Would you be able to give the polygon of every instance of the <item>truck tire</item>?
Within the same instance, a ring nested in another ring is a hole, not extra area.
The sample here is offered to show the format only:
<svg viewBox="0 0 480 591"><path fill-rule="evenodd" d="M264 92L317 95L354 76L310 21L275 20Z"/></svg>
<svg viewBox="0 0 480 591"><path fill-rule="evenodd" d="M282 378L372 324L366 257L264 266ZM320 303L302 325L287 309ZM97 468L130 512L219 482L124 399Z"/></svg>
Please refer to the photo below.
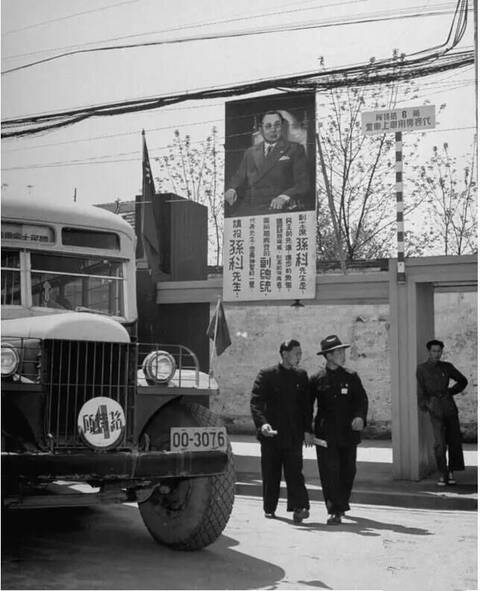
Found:
<svg viewBox="0 0 480 591"><path fill-rule="evenodd" d="M235 484L235 474L231 446L228 442L228 463L224 473L215 476L205 477L171 479L172 491L167 495L161 494L157 488L147 500L139 504L140 513L149 532L156 541L175 550L191 551L203 548L215 541L225 528L233 507ZM197 404L174 401L162 409L152 420L145 430L151 440L151 449L169 449L169 426L214 426L222 424L221 420L208 409Z"/></svg>

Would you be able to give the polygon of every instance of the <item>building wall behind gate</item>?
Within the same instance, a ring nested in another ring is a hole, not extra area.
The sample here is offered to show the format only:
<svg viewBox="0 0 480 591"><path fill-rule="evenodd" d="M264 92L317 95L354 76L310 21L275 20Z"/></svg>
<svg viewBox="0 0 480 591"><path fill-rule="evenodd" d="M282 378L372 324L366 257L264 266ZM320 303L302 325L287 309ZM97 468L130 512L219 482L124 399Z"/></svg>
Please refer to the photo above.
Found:
<svg viewBox="0 0 480 591"><path fill-rule="evenodd" d="M477 439L477 405L478 369L477 364L478 348L477 341L478 337L477 330L477 293L444 293L435 295L435 304L436 308L435 321L436 336L445 342L444 359L452 362L467 378L469 383L464 393L455 396L464 438L470 440Z"/></svg>
<svg viewBox="0 0 480 591"><path fill-rule="evenodd" d="M232 344L215 362L215 374L220 386L220 393L212 402L212 409L224 417L231 432L253 432L253 424L250 415L249 402L252 385L259 368L277 363L279 359L278 350L281 341L288 338L297 338L301 343L303 351L302 366L311 374L324 364L323 357L316 355L322 338L336 333L342 341L350 343L352 348L347 349L347 366L358 371L369 397L369 406L367 438L391 437L391 410L389 348L389 305L308 305L295 309L290 306L225 304L225 308ZM469 379L467 394L456 398L460 411L463 432L467 439L475 439L477 432L476 408L477 372L476 343L477 339L476 293L455 294L442 293L435 296L435 318L437 337L445 340L446 346L444 358L453 362Z"/></svg>

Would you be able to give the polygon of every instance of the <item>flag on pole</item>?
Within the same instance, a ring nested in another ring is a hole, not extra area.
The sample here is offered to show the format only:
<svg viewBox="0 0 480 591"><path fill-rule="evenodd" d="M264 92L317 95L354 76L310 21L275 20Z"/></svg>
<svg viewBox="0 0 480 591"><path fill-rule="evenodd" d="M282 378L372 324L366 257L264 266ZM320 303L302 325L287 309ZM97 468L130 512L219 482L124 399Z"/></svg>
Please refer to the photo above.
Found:
<svg viewBox="0 0 480 591"><path fill-rule="evenodd" d="M153 212L153 201L155 194L155 189L149 159L144 130L142 130L143 146L142 169L142 201L141 205L142 209L141 221L142 219L141 233L144 249L144 255L147 259L148 264L151 270L157 270L160 250L155 219Z"/></svg>
<svg viewBox="0 0 480 591"><path fill-rule="evenodd" d="M214 349L218 357L231 345L231 341L229 331L221 298L218 298L216 308L208 327L207 332L208 337L213 341Z"/></svg>

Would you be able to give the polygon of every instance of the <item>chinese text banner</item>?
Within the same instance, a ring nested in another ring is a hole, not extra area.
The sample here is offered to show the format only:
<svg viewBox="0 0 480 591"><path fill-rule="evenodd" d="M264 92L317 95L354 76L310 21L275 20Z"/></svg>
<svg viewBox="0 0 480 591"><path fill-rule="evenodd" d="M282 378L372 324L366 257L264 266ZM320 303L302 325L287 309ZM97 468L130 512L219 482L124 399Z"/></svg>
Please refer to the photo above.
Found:
<svg viewBox="0 0 480 591"><path fill-rule="evenodd" d="M296 212L245 217L226 218L224 230L224 270L223 291L224 301L266 300L271 299L310 299L315 297L316 261L316 222L315 211Z"/></svg>

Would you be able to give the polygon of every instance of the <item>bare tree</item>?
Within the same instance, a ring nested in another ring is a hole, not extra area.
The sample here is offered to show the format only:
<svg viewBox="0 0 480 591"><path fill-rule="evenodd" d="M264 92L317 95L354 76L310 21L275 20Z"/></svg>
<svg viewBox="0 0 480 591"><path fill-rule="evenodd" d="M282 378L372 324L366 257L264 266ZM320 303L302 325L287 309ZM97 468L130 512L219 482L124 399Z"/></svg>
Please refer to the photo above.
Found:
<svg viewBox="0 0 480 591"><path fill-rule="evenodd" d="M325 101L321 106L326 114L319 124L318 142L320 169L318 188L319 209L328 207L333 227L337 253L343 268L345 268L343 261L350 261L388 256L395 233L396 211L394 191L394 133L368 137L362 133L361 120L362 111L393 109L402 98L416 99L417 86L412 81L404 83L396 82L378 86L361 85L330 90L325 96ZM409 214L421 204L422 196L419 192L405 203L405 215ZM416 133L410 144L408 157L416 153L420 140ZM403 58L395 51L394 55L400 65ZM368 79L370 67L366 67L364 77Z"/></svg>
<svg viewBox="0 0 480 591"><path fill-rule="evenodd" d="M224 156L223 149L219 149L217 128L213 127L209 136L201 142L192 142L189 135L182 136L177 129L174 133L174 141L169 145L167 155L154 159L159 164L159 173L156 179L159 191L170 191L207 206L209 223L209 259L219 266L221 262L223 235L223 168Z"/></svg>
<svg viewBox="0 0 480 591"><path fill-rule="evenodd" d="M430 249L434 243L440 246L444 255L459 255L477 252L477 220L476 205L477 185L474 179L475 175L475 149L469 158L470 162L462 168L457 165L457 158L450 154L448 143L444 143L441 148L434 146L431 157L426 164L415 167L416 173L415 191L426 195L426 213L423 217L423 233L430 236Z"/></svg>

